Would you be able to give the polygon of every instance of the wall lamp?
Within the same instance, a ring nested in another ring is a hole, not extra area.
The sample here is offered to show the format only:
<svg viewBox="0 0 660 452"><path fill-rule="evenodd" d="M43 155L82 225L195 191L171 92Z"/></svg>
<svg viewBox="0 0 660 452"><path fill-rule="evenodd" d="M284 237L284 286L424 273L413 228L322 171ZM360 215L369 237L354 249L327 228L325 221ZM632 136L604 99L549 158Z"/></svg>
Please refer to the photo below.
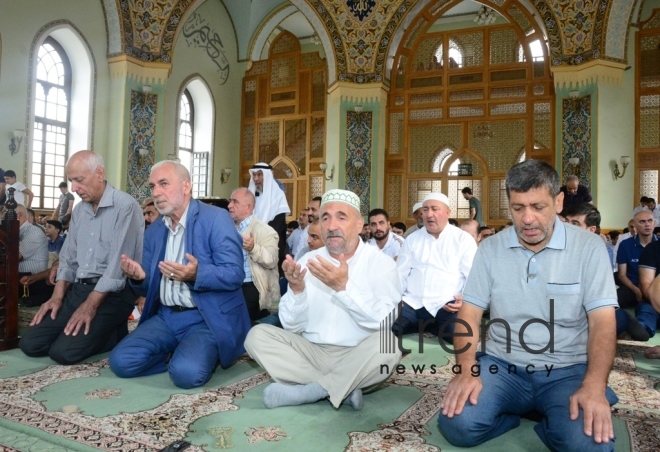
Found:
<svg viewBox="0 0 660 452"><path fill-rule="evenodd" d="M360 178L360 171L364 164L361 160L355 160L353 163L354 169L355 167L356 176L356 180L359 180Z"/></svg>
<svg viewBox="0 0 660 452"><path fill-rule="evenodd" d="M143 106L146 106L149 94L151 93L152 89L151 85L143 85L142 90L144 94L143 95Z"/></svg>
<svg viewBox="0 0 660 452"><path fill-rule="evenodd" d="M21 147L22 141L26 134L25 130L19 129L15 129L11 138L9 149L12 156L19 152Z"/></svg>
<svg viewBox="0 0 660 452"><path fill-rule="evenodd" d="M323 175L325 180L329 181L333 180L334 174L334 164L332 167L330 171L330 175L328 178L326 175L326 171L328 167L327 162L323 162L319 164L320 169L323 171Z"/></svg>
<svg viewBox="0 0 660 452"><path fill-rule="evenodd" d="M138 148L136 152L138 158L138 162L140 166L143 166L144 160L145 157L149 155L149 150L145 148Z"/></svg>
<svg viewBox="0 0 660 452"><path fill-rule="evenodd" d="M220 178L221 184L223 184L227 183L232 172L232 169L230 168L224 168L221 173Z"/></svg>
<svg viewBox="0 0 660 452"><path fill-rule="evenodd" d="M630 157L628 156L621 156L620 158L620 162L623 168L622 172L619 171L619 168L618 163L615 162L615 166L613 171L613 175L615 179L616 180L620 178L624 177L626 169L630 163Z"/></svg>

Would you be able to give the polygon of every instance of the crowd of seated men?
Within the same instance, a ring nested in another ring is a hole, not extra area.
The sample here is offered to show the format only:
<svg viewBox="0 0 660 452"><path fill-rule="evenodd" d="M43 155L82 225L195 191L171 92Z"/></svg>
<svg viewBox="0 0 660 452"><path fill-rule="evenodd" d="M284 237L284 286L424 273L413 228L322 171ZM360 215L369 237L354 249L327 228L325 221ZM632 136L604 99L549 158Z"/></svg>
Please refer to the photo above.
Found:
<svg viewBox="0 0 660 452"><path fill-rule="evenodd" d="M506 175L511 221L497 230L482 223L480 204L468 186L461 192L470 203L469 216L460 223L452 217L451 202L443 193L430 193L412 208L416 224L408 229L404 223L391 223L387 210L374 208L363 218L359 196L337 188L311 200L294 222L284 222L291 213L284 191L269 165L260 162L250 169L250 187L234 189L229 200L194 200L188 169L174 160L154 164L148 181L152 196L141 203L106 182L103 159L89 150L71 156L65 170L73 192L82 199L75 207L65 182L59 206L42 228L25 205L19 204L22 304L39 307L19 346L28 356L49 356L59 364L73 364L98 353L110 352L110 368L119 377L130 378L168 372L173 384L184 389L202 386L247 351L275 380L263 391L266 408L328 400L336 409L343 404L362 410L366 393L374 390L392 373L406 351L396 347L383 353L381 322L393 312L396 316L390 334L436 334L444 347L453 343L458 368L442 403L438 426L451 443L466 446L479 444L519 425L521 416L536 409L543 419L534 430L551 450L590 448L611 449L614 436L609 408L617 398L606 385L617 335L627 333L633 340L646 341L656 333L660 307L660 284L656 277L660 252L655 201L644 197L625 231L600 234L600 215L587 189L571 176L561 188L555 170L533 159L516 165ZM477 351L482 314L489 313L490 339ZM136 330L129 335L126 322L136 306L140 316ZM660 357L660 347L649 348L647 357ZM543 396L524 388L548 387ZM485 398L488 410L475 408ZM593 342L601 347L595 357Z"/></svg>

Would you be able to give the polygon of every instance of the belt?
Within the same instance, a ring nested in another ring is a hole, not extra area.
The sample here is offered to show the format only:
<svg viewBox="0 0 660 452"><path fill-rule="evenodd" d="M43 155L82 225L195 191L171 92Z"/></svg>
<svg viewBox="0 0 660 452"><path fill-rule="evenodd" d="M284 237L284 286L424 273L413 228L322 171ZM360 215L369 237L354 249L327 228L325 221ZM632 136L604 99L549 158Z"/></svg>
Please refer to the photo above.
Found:
<svg viewBox="0 0 660 452"><path fill-rule="evenodd" d="M191 310L195 310L198 308L196 307L186 307L178 305L174 306L166 306L176 312L183 312Z"/></svg>
<svg viewBox="0 0 660 452"><path fill-rule="evenodd" d="M98 281L102 278L98 277L93 277L89 278L81 278L76 281L76 283L84 285L94 285L98 283Z"/></svg>

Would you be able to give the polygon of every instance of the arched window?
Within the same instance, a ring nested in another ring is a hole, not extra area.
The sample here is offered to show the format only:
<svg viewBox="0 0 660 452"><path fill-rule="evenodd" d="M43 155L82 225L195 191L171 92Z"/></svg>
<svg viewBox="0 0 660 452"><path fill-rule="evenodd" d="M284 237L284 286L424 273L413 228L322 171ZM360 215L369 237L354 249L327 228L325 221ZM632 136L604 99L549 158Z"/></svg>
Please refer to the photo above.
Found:
<svg viewBox="0 0 660 452"><path fill-rule="evenodd" d="M463 55L457 43L450 39L449 42L449 67L456 68L463 67ZM441 44L436 51L435 56L437 62L441 65L443 64L443 45Z"/></svg>
<svg viewBox="0 0 660 452"><path fill-rule="evenodd" d="M438 173L442 172L445 164L453 154L455 152L451 148L447 147L442 150L443 151L438 152L432 163L432 167L431 171L434 173ZM450 171L454 169L459 170L456 162L460 162L457 159L451 167L450 166Z"/></svg>
<svg viewBox="0 0 660 452"><path fill-rule="evenodd" d="M186 88L180 97L179 116L179 140L178 138L179 149L178 156L182 163L190 172L192 177L193 162L192 159L194 139L194 105L189 92Z"/></svg>
<svg viewBox="0 0 660 452"><path fill-rule="evenodd" d="M192 195L196 198L207 196L211 194L213 136L214 124L214 109L213 100L207 85L202 79L196 77L186 84L179 99L178 132L178 156L181 162L190 171L192 186Z"/></svg>
<svg viewBox="0 0 660 452"><path fill-rule="evenodd" d="M65 165L69 140L70 120L70 106L72 83L72 70L68 57L61 45L51 37L47 37L39 49L36 70L35 110L32 149L31 186L35 196L32 204L32 208L53 209L58 205L60 193L57 188L60 183L65 180Z"/></svg>

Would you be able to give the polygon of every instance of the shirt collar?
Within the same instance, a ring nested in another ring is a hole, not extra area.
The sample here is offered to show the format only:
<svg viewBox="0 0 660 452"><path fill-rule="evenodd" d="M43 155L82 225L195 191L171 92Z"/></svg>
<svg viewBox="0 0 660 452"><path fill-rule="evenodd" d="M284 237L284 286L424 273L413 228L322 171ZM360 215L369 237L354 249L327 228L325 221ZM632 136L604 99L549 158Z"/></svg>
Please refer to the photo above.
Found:
<svg viewBox="0 0 660 452"><path fill-rule="evenodd" d="M237 229L240 231L238 232L243 232L251 223L252 219L254 215L250 215L250 216L244 219L237 227Z"/></svg>
<svg viewBox="0 0 660 452"><path fill-rule="evenodd" d="M551 238L550 239L544 248L550 248L560 250L566 249L566 225L556 216ZM509 232L508 245L509 248L516 248L514 247L525 248L519 241L514 225L508 228Z"/></svg>
<svg viewBox="0 0 660 452"><path fill-rule="evenodd" d="M639 246L642 247L639 237L639 234L638 234L634 236L633 237L635 246ZM655 234L652 234L652 238L651 243L657 241L658 239Z"/></svg>
<svg viewBox="0 0 660 452"><path fill-rule="evenodd" d="M186 225L187 215L190 205L190 203L189 203L184 212L177 225L176 230L172 230L172 221L170 217L165 215L162 216L163 222L164 222L166 226L171 232L176 233L179 228L180 227L185 229Z"/></svg>

